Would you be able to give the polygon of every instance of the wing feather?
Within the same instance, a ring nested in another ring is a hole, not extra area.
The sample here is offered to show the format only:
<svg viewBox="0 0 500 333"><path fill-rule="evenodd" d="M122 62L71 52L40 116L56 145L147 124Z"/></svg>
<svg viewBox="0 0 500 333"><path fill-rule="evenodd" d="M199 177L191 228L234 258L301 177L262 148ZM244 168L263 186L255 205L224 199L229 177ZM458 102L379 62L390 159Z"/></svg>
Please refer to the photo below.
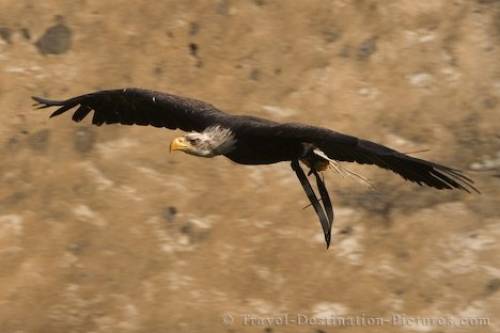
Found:
<svg viewBox="0 0 500 333"><path fill-rule="evenodd" d="M37 103L38 108L59 107L50 117L57 116L78 106L71 119L78 122L84 119L90 112L95 111L91 122L98 126L103 124L146 125L162 128L179 129L186 131L200 131L217 123L221 119L228 115L207 103L197 100L149 90L130 88L131 89L108 90L98 91L64 100L51 100L39 97L32 97Z"/></svg>
<svg viewBox="0 0 500 333"><path fill-rule="evenodd" d="M376 165L382 168L390 170L398 174L403 178L421 185L425 185L439 189L459 189L468 192L479 192L473 181L458 170L436 163L410 156L380 144L323 128L293 123L288 123L275 126L274 131L279 136L312 144L320 149L330 158L341 161L353 162L364 164Z"/></svg>
<svg viewBox="0 0 500 333"><path fill-rule="evenodd" d="M91 108L87 106L79 106L78 108L73 115L72 120L76 122L79 122L86 117L91 110Z"/></svg>

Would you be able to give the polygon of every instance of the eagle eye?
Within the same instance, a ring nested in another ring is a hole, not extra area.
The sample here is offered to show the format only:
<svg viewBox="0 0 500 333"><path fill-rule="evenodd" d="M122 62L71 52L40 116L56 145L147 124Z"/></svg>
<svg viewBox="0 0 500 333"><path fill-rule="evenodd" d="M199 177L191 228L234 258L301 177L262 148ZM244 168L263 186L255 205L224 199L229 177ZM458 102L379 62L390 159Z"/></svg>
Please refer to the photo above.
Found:
<svg viewBox="0 0 500 333"><path fill-rule="evenodd" d="M188 142L192 145L196 145L200 143L201 140L198 138L187 138Z"/></svg>

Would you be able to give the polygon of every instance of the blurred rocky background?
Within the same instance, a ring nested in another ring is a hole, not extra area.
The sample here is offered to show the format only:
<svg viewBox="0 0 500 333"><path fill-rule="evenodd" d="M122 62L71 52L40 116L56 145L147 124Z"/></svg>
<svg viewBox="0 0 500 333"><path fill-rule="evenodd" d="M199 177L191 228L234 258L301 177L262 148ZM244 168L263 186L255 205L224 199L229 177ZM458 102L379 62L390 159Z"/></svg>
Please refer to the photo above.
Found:
<svg viewBox="0 0 500 333"><path fill-rule="evenodd" d="M499 332L500 296L499 234L500 230L500 0L314 0L288 1L266 0L135 1L0 0L0 332L312 332ZM168 152L170 140L181 133L153 128L118 126L91 127L88 120L76 125L68 115L48 121L48 110L32 110L30 95L63 98L96 90L134 86L161 90L205 100L228 112L266 117L279 121L302 121L365 137L415 155L466 170L482 191L482 196L420 188L390 173L372 168L351 166L370 180L374 188L332 173L325 176L336 206L335 239L330 251L325 249L321 229L312 208L302 209L308 202L288 164L258 167L238 166L223 158L208 160ZM430 318L489 318L488 326L420 324L349 325L339 328L319 322L333 316L390 317L394 315ZM279 321L283 314L308 316L311 322L301 325Z"/></svg>

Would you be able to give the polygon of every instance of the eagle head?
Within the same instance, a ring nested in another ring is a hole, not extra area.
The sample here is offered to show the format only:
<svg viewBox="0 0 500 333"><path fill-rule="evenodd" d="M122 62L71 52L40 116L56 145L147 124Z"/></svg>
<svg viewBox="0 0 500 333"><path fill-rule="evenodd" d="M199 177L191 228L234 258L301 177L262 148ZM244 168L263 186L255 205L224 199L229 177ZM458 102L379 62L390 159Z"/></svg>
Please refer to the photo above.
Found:
<svg viewBox="0 0 500 333"><path fill-rule="evenodd" d="M208 128L202 132L191 132L184 136L175 138L171 143L170 147L170 151L181 151L185 153L201 157L213 157L227 153L234 149L236 141L232 132L230 129L223 128L218 126Z"/></svg>

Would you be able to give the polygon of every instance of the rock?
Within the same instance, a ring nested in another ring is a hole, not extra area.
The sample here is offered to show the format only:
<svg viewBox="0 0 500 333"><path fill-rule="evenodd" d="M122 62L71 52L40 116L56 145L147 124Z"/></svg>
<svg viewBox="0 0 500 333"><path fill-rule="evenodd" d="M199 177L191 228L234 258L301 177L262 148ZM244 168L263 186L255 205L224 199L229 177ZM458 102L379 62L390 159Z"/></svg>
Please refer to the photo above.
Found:
<svg viewBox="0 0 500 333"><path fill-rule="evenodd" d="M328 29L323 32L323 36L326 42L329 43L333 43L337 41L341 37L341 33L340 30L334 27L329 27Z"/></svg>
<svg viewBox="0 0 500 333"><path fill-rule="evenodd" d="M6 43L11 44L12 40L11 41L12 31L10 28L6 27L0 27L0 38L6 42Z"/></svg>
<svg viewBox="0 0 500 333"><path fill-rule="evenodd" d="M200 29L200 25L196 22L192 22L190 25L189 35L193 36L197 35Z"/></svg>
<svg viewBox="0 0 500 333"><path fill-rule="evenodd" d="M96 132L92 128L84 127L80 127L74 132L73 141L74 149L81 153L87 153L93 150L96 141Z"/></svg>
<svg viewBox="0 0 500 333"><path fill-rule="evenodd" d="M485 108L490 109L495 109L495 108L498 104L498 99L495 97L491 96L489 97L488 97L483 100L483 104Z"/></svg>
<svg viewBox="0 0 500 333"><path fill-rule="evenodd" d="M22 37L26 40L30 40L31 38L31 33L29 29L27 28L21 28L20 31Z"/></svg>
<svg viewBox="0 0 500 333"><path fill-rule="evenodd" d="M170 223L174 221L177 214L177 208L173 206L168 206L170 207L165 208L162 215L165 220Z"/></svg>
<svg viewBox="0 0 500 333"><path fill-rule="evenodd" d="M0 200L0 208L7 207L11 207L20 203L25 200L28 196L25 192L17 191Z"/></svg>
<svg viewBox="0 0 500 333"><path fill-rule="evenodd" d="M5 144L6 148L9 152L17 152L22 146L20 138L16 135L15 135L11 137L10 137Z"/></svg>
<svg viewBox="0 0 500 333"><path fill-rule="evenodd" d="M260 78L261 74L259 69L252 69L252 70L249 75L249 78L254 81L258 81Z"/></svg>
<svg viewBox="0 0 500 333"><path fill-rule="evenodd" d="M28 137L28 143L30 147L34 150L41 152L45 152L47 149L49 144L50 134L50 130L46 129L42 129L32 134Z"/></svg>
<svg viewBox="0 0 500 333"><path fill-rule="evenodd" d="M371 56L377 51L376 39L377 38L373 37L366 40L361 43L358 49L357 56L358 60L366 60Z"/></svg>
<svg viewBox="0 0 500 333"><path fill-rule="evenodd" d="M227 0L219 0L216 5L216 13L220 15L228 15L229 13L229 1Z"/></svg>
<svg viewBox="0 0 500 333"><path fill-rule="evenodd" d="M198 53L197 55L198 49L198 45L195 43L190 43L189 46L190 54L195 57L197 57Z"/></svg>
<svg viewBox="0 0 500 333"><path fill-rule="evenodd" d="M494 278L487 282L485 289L487 294L493 294L497 292L500 288L500 278Z"/></svg>
<svg viewBox="0 0 500 333"><path fill-rule="evenodd" d="M35 44L41 54L46 55L52 54L57 55L66 53L71 48L72 32L70 28L61 22L47 29L46 31Z"/></svg>

